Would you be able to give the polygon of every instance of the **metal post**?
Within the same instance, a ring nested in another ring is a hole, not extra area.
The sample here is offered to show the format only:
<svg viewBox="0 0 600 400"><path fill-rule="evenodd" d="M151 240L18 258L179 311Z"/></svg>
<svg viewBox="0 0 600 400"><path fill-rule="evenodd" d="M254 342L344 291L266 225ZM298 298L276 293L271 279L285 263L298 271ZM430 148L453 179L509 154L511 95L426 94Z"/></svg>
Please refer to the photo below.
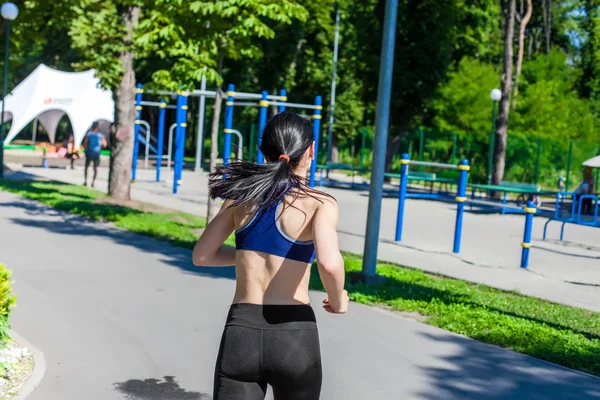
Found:
<svg viewBox="0 0 600 400"><path fill-rule="evenodd" d="M401 161L401 173L399 195L399 199L397 215L397 219L395 240L399 242L402 238L403 226L403 221L407 187L410 158L409 154L403 153Z"/></svg>
<svg viewBox="0 0 600 400"><path fill-rule="evenodd" d="M524 233L522 247L521 268L528 268L529 258L529 254L531 246L531 238L532 234L533 218L536 212L537 211L533 202L528 200L527 205L524 209L526 215Z"/></svg>
<svg viewBox="0 0 600 400"><path fill-rule="evenodd" d="M181 118L180 116L181 122L180 124L181 128L179 140L180 140L179 147L179 154L178 173L177 186L182 185L182 174L184 166L185 146L185 140L186 136L187 126L188 104L189 94L187 91L182 93Z"/></svg>
<svg viewBox="0 0 600 400"><path fill-rule="evenodd" d="M360 162L360 166L361 170L364 169L364 159L365 147L366 143L367 129L366 128L362 128L362 138L361 147Z"/></svg>
<svg viewBox="0 0 600 400"><path fill-rule="evenodd" d="M139 154L139 134L141 121L142 109L142 104L141 106L143 91L143 84L137 84L136 93L136 107L135 105L136 113L136 117L134 129L134 144L132 166L132 180L135 181L137 172L137 165ZM146 145L148 146L148 142Z"/></svg>
<svg viewBox="0 0 600 400"><path fill-rule="evenodd" d="M10 47L9 45L9 41L11 25L11 20L7 20L6 30L5 47L4 72L3 70L3 89L2 106L0 120L0 179L4 178L4 144L5 122L5 103L7 95L8 73L9 51Z"/></svg>
<svg viewBox="0 0 600 400"><path fill-rule="evenodd" d="M327 163L332 162L333 133L334 113L336 91L336 82L337 74L338 54L339 33L340 17L340 9L337 3L335 5L336 12L334 41L333 64L331 84L330 109L329 115L328 134L327 157Z"/></svg>
<svg viewBox="0 0 600 400"><path fill-rule="evenodd" d="M32 141L35 146L37 133L38 127L38 122L37 117L35 120L34 118L33 124Z"/></svg>
<svg viewBox="0 0 600 400"><path fill-rule="evenodd" d="M376 269L379 232L380 228L381 206L382 201L386 150L387 145L393 71L398 2L397 0L386 0L384 28L382 43L382 51L379 74L375 135L373 153L372 174L370 184L367 223L362 272L366 280L376 275Z"/></svg>
<svg viewBox="0 0 600 400"><path fill-rule="evenodd" d="M231 134L233 129L233 113L235 93L235 87L233 84L229 84L228 87L225 114L224 137L224 148L223 161L224 165L228 165L231 153L231 142L232 138Z"/></svg>
<svg viewBox="0 0 600 400"><path fill-rule="evenodd" d="M256 125L252 123L250 127L249 143L248 156L248 162L252 162L254 155L255 136L256 134Z"/></svg>
<svg viewBox="0 0 600 400"><path fill-rule="evenodd" d="M565 191L569 193L570 174L572 161L573 145L573 141L571 140L569 145L568 160L567 170L566 174Z"/></svg>
<svg viewBox="0 0 600 400"><path fill-rule="evenodd" d="M459 180L458 184L456 201L457 203L457 214L456 219L453 252L457 254L460 252L462 231L464 208L465 204L464 204L467 199L466 195L468 176L468 174L470 167L467 159L462 159L458 167L459 171Z"/></svg>
<svg viewBox="0 0 600 400"><path fill-rule="evenodd" d="M453 131L452 138L453 136L452 153L451 160L451 164L456 164L456 160L457 144L457 133Z"/></svg>
<svg viewBox="0 0 600 400"><path fill-rule="evenodd" d="M278 108L278 112L280 113L286 111L286 105L284 104L287 100L287 92L285 89L281 89L280 92L281 99L281 103Z"/></svg>
<svg viewBox="0 0 600 400"><path fill-rule="evenodd" d="M165 125L166 103L164 100L160 100L159 111L158 133L157 144L157 150L156 173L156 182L160 182L160 175L162 163L163 155L163 149L164 133Z"/></svg>
<svg viewBox="0 0 600 400"><path fill-rule="evenodd" d="M179 156L180 152L179 152L181 132L182 130L182 114L183 96L180 94L178 94L177 98L176 121L174 146L174 150L173 185L173 194L177 194L178 188L178 176Z"/></svg>
<svg viewBox="0 0 600 400"><path fill-rule="evenodd" d="M197 138L196 152L195 163L195 170L201 170L202 168L203 142L204 144L204 130L205 108L206 99L204 95L200 95L200 100L198 117ZM201 81L201 91L205 92L207 83L205 74L203 74Z"/></svg>
<svg viewBox="0 0 600 400"><path fill-rule="evenodd" d="M258 146L257 163L260 164L264 163L264 157L261 151L260 152L260 147L262 143L262 137L263 131L266 125L267 119L267 115L269 104L267 97L269 93L266 91L262 91L262 95L261 99L259 103L259 127Z"/></svg>
<svg viewBox="0 0 600 400"><path fill-rule="evenodd" d="M539 177L540 161L542 145L542 139L538 138L537 148L536 155L535 174L534 175L534 183L537 184L539 183Z"/></svg>
<svg viewBox="0 0 600 400"><path fill-rule="evenodd" d="M496 127L497 105L498 101L493 101L492 129L490 136L489 143L488 158L487 179L487 183L489 186L492 182L493 164L493 155L495 147L495 135Z"/></svg>
<svg viewBox="0 0 600 400"><path fill-rule="evenodd" d="M321 96L315 96L315 105L321 108L317 108L314 110L313 121L314 151L313 159L311 164L310 177L309 184L312 189L315 185L315 178L318 160L318 152L320 128L320 124L322 116L321 114L322 104L322 100Z"/></svg>
<svg viewBox="0 0 600 400"><path fill-rule="evenodd" d="M419 154L418 159L419 161L423 161L424 145L424 134L425 134L423 129L420 129L419 134ZM422 167L420 164L418 167L419 172L420 171L422 171Z"/></svg>

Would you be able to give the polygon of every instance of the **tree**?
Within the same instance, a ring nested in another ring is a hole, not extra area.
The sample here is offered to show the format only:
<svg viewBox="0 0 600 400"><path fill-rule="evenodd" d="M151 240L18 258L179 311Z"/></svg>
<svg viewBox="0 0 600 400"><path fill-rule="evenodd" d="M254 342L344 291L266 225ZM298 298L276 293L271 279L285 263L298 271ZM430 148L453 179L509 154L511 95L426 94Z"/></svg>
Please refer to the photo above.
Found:
<svg viewBox="0 0 600 400"><path fill-rule="evenodd" d="M502 97L497 118L496 125L495 145L494 154L494 162L493 183L498 185L503 178L505 166L506 146L510 105L510 101L512 89L513 59L513 47L514 29L516 9L516 0L503 0L502 7L504 18L505 33L504 44L503 71L502 80Z"/></svg>
<svg viewBox="0 0 600 400"><path fill-rule="evenodd" d="M526 0L527 8L525 12L523 12L523 5L525 1L521 0L521 11L519 15L520 23L519 37L518 54L516 68L516 74L514 87L513 102L513 109L516 110L517 106L518 90L519 86L519 80L521 73L523 61L525 41L525 34L526 28L532 16L533 9L532 0Z"/></svg>

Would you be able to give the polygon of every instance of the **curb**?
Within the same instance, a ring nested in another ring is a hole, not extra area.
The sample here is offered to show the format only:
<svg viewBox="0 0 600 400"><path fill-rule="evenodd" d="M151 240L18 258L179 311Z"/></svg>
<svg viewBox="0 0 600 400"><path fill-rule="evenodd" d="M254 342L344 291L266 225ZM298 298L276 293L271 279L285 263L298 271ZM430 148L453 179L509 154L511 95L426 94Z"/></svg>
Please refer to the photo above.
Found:
<svg viewBox="0 0 600 400"><path fill-rule="evenodd" d="M12 339L25 347L32 353L34 360L34 366L30 377L28 380L16 396L11 399L13 400L25 400L39 385L43 379L46 371L46 363L45 358L42 352L28 341L11 329L9 333Z"/></svg>

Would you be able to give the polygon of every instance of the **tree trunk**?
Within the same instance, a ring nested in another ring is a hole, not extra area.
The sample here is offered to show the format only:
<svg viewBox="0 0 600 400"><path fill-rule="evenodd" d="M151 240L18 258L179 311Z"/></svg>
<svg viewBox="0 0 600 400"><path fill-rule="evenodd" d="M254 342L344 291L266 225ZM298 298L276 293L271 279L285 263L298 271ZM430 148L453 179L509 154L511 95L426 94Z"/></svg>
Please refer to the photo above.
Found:
<svg viewBox="0 0 600 400"><path fill-rule="evenodd" d="M532 17L532 13L533 9L532 0L527 0L527 10L522 18L521 17L519 36L519 42L518 55L516 67L516 73L513 98L513 110L517 109L518 88L522 65L524 53L525 39L525 32L527 25Z"/></svg>
<svg viewBox="0 0 600 400"><path fill-rule="evenodd" d="M542 0L543 17L543 21L545 38L546 50L547 55L550 51L551 39L552 17L552 0Z"/></svg>
<svg viewBox="0 0 600 400"><path fill-rule="evenodd" d="M504 60L502 82L502 90L503 96L500 102L499 112L497 117L495 141L493 183L498 184L503 179L505 166L506 145L510 105L510 100L512 89L513 57L513 43L516 8L516 0L506 0L502 3L504 17L506 18L505 25L504 56Z"/></svg>
<svg viewBox="0 0 600 400"><path fill-rule="evenodd" d="M337 137L338 136L333 136L332 141L331 161L334 163L339 163L339 141Z"/></svg>
<svg viewBox="0 0 600 400"><path fill-rule="evenodd" d="M119 57L123 70L119 86L112 92L115 104L115 120L111 132L111 152L109 176L109 186L108 191L110 196L119 201L126 201L130 199L130 193L132 158L134 139L134 126L136 118L135 99L136 80L133 65L134 54L131 48L134 26L139 23L140 6L129 6L124 8L119 12L126 30L125 43L128 50L122 52Z"/></svg>
<svg viewBox="0 0 600 400"><path fill-rule="evenodd" d="M391 172L393 164L393 160L394 156L399 150L402 139L403 134L399 134L401 135L394 136L387 147L386 154L385 172Z"/></svg>

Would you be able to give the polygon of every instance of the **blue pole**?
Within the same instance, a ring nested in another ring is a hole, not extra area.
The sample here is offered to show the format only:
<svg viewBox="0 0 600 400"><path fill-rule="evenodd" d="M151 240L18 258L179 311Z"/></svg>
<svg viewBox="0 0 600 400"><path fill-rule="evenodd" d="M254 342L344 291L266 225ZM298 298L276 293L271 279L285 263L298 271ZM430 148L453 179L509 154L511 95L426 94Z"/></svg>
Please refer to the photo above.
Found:
<svg viewBox="0 0 600 400"><path fill-rule="evenodd" d="M181 131L179 147L179 154L178 177L177 184L179 187L182 183L182 173L184 164L185 142L187 127L188 98L189 94L187 91L182 93L181 118L180 116L181 121L180 125L181 127Z"/></svg>
<svg viewBox="0 0 600 400"><path fill-rule="evenodd" d="M459 180L458 184L456 201L457 203L457 214L456 219L454 241L453 252L457 254L460 252L462 231L464 208L465 204L464 204L467 199L466 195L468 176L468 174L470 167L467 159L462 159L458 167L459 169Z"/></svg>
<svg viewBox="0 0 600 400"><path fill-rule="evenodd" d="M262 91L261 95L261 99L259 103L259 132L258 143L257 164L264 164L264 156L260 150L260 147L262 143L262 137L263 131L266 125L267 119L267 113L269 105L268 98L267 99L268 93L267 91Z"/></svg>
<svg viewBox="0 0 600 400"><path fill-rule="evenodd" d="M140 124L142 109L142 104L141 106L143 91L143 84L137 84L136 93L136 107L135 105L136 113L136 117L134 129L134 144L132 166L132 181L136 179L137 168L137 164L139 153L139 138Z"/></svg>
<svg viewBox="0 0 600 400"><path fill-rule="evenodd" d="M527 205L524 210L526 214L523 242L522 245L522 249L521 268L528 268L529 258L529 254L531 246L531 238L532 234L533 218L536 212L537 211L533 202L528 200Z"/></svg>
<svg viewBox="0 0 600 400"><path fill-rule="evenodd" d="M376 275L377 254L379 239L381 208L385 167L386 150L388 137L389 120L391 97L397 17L398 0L386 0L384 27L382 42L382 49L379 75L375 135L373 153L372 173L370 185L367 221L362 272L366 280Z"/></svg>
<svg viewBox="0 0 600 400"><path fill-rule="evenodd" d="M164 134L165 122L166 106L166 102L161 99L159 107L159 116L157 146L157 151L156 174L156 181L160 183L160 175L162 163L163 148Z"/></svg>
<svg viewBox="0 0 600 400"><path fill-rule="evenodd" d="M280 92L280 97L282 97L280 100L281 103L283 103L287 101L287 92L285 89L281 89ZM280 104L278 110L279 113L286 111L286 105L284 104Z"/></svg>
<svg viewBox="0 0 600 400"><path fill-rule="evenodd" d="M224 149L223 162L226 166L231 161L229 161L231 153L231 139L233 127L233 111L235 92L235 87L233 84L229 84L228 86L226 106L225 112L224 139Z"/></svg>
<svg viewBox="0 0 600 400"><path fill-rule="evenodd" d="M314 147L314 154L311 166L310 179L309 185L313 189L315 185L315 178L317 166L319 144L320 124L322 116L321 114L322 106L322 100L321 96L315 96L315 104L317 107L314 111L313 120L314 118L313 125Z"/></svg>
<svg viewBox="0 0 600 400"><path fill-rule="evenodd" d="M395 240L399 242L402 238L403 225L403 221L407 187L409 166L410 162L410 157L408 153L403 153L401 161L401 177L399 193L399 199L397 217L396 233Z"/></svg>
<svg viewBox="0 0 600 400"><path fill-rule="evenodd" d="M182 112L183 98L180 93L177 98L176 119L175 137L174 144L174 163L173 174L174 172L173 181L173 194L177 194L178 184L178 180L179 150L181 133L182 127L181 128L182 120Z"/></svg>

